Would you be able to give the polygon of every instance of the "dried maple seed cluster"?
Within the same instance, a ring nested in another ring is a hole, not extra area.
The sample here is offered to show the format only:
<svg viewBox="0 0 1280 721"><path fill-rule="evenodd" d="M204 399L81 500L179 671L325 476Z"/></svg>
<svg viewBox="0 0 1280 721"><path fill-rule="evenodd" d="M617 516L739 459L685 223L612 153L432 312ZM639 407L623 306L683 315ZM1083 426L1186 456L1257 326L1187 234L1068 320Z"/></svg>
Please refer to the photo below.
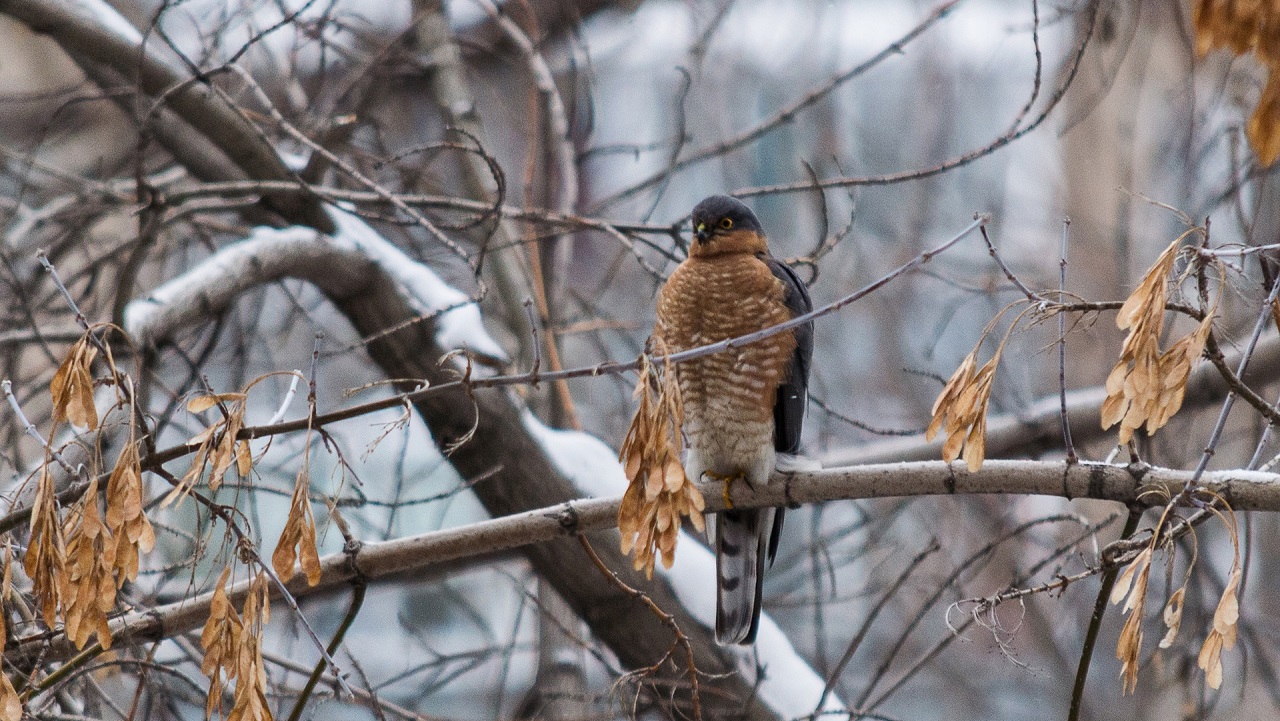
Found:
<svg viewBox="0 0 1280 721"><path fill-rule="evenodd" d="M321 579L321 569L316 539L315 519L310 505L307 463L304 462L296 480L288 516L272 557L272 566L282 581L289 581L295 573L295 563L301 558L301 565L310 586L316 585Z"/></svg>
<svg viewBox="0 0 1280 721"><path fill-rule="evenodd" d="M946 428L946 439L943 445L942 458L949 463L962 455L970 472L979 470L984 460L987 409L991 393L995 370L999 361L999 351L980 368L976 367L977 347L965 358L943 388L932 409L932 419L926 431L926 440L932 441L940 430Z"/></svg>
<svg viewBox="0 0 1280 721"><path fill-rule="evenodd" d="M1142 621L1154 545L1149 545L1133 560L1120 576L1110 594L1110 603L1115 604L1124 601L1122 612L1128 614L1117 643L1116 658L1121 661L1121 676L1125 693L1132 693L1136 688L1141 646L1143 640Z"/></svg>
<svg viewBox="0 0 1280 721"><path fill-rule="evenodd" d="M58 608L61 604L62 590L65 586L66 546L62 526L59 520L52 476L49 471L49 464L47 460L41 469L32 508L30 541L24 557L24 570L33 583L33 591L40 609L42 618L49 627L54 627Z"/></svg>
<svg viewBox="0 0 1280 721"><path fill-rule="evenodd" d="M65 632L78 648L82 648L94 632L104 649L110 649L112 639L106 616L115 606L116 586L112 571L115 562L116 545L110 537L98 507L98 480L94 478L85 494L67 516L64 534L67 539L65 572L61 577Z"/></svg>
<svg viewBox="0 0 1280 721"><path fill-rule="evenodd" d="M136 440L131 438L117 459L115 467L109 478L107 487L106 526L116 541L114 565L118 575L117 586L137 578L140 554L150 552L154 547L156 538L151 524L143 510L141 464Z"/></svg>
<svg viewBox="0 0 1280 721"><path fill-rule="evenodd" d="M206 718L212 718L216 709L220 713L225 686L232 680L236 681L231 712L226 717L226 721L271 721L266 691L265 669L262 656L262 631L270 616L267 575L261 572L251 581L245 600L242 614L237 614L227 593L227 585L232 570L229 563L218 581L210 607L210 615L202 631L201 644L205 652L201 671L211 679L206 708Z"/></svg>
<svg viewBox="0 0 1280 721"><path fill-rule="evenodd" d="M1210 507L1226 526L1232 540L1235 552L1230 574L1213 616L1213 624L1198 654L1198 665L1206 674L1206 683L1213 689L1220 688L1223 678L1222 650L1233 648L1236 641L1239 615L1238 589L1242 576L1238 533L1234 514L1224 500L1215 494L1210 494ZM1113 605L1124 601L1122 611L1128 615L1117 644L1116 657L1122 663L1121 674L1125 693L1132 693L1136 688L1142 640L1142 619L1153 556L1160 539L1158 532L1121 574L1112 590L1110 600ZM1180 631L1187 586L1195 562L1194 556L1187 569L1182 585L1171 594L1162 614L1167 630L1159 645L1162 650L1171 647ZM1174 506L1170 502L1156 527L1163 528ZM1216 503L1226 508L1225 512L1212 507Z"/></svg>
<svg viewBox="0 0 1280 721"><path fill-rule="evenodd" d="M93 397L92 364L98 352L87 334L73 345L55 374L50 386L53 402L52 420L56 424L67 420L75 426L95 430L98 426L98 417Z"/></svg>
<svg viewBox="0 0 1280 721"><path fill-rule="evenodd" d="M622 535L621 548L623 553L634 553L633 567L651 577L659 553L664 567L672 567L682 516L688 516L697 530L704 530L703 510L705 506L703 495L686 476L681 463L682 444L679 430L683 421L680 392L674 370L668 363L659 371L645 355L635 395L641 401L623 444L620 455L629 484L620 508L618 523ZM665 348L654 348L655 352L665 353Z"/></svg>
<svg viewBox="0 0 1280 721"><path fill-rule="evenodd" d="M113 643L107 615L116 607L117 589L138 576L141 554L151 551L157 539L144 510L144 492L138 435L130 417L129 435L100 494L100 458L89 469L90 484L78 502L61 517L51 476L52 450L40 470L32 509L31 536L24 562L43 621L53 629L60 620L68 638L81 649L95 636L105 650ZM232 608L226 587L232 570L229 565L221 575L201 641L207 653L201 668L212 678L206 712L210 719L219 708L226 681L237 680L228 721L270 721L261 644L262 629L269 616L266 573L261 573L251 582L241 615ZM196 413L219 406L223 416L192 440L198 446L192 466L165 500L166 505L185 497L208 467L208 486L214 491L233 464L242 478L252 471L253 459L248 442L236 438L244 423L246 392L202 395L188 402L188 409ZM92 364L102 348L87 334L71 348L51 383L53 421L93 430L100 426L93 391ZM311 586L320 580L320 567L304 462L273 563L285 579L293 576L298 558ZM0 674L0 721L21 721L23 701L8 678ZM112 373L106 384L117 384L117 403L127 406L109 347L104 357ZM6 547L4 589L0 602L8 597L11 571Z"/></svg>
<svg viewBox="0 0 1280 721"><path fill-rule="evenodd" d="M136 430L131 419L128 438L107 481L106 495L100 499L98 477L101 460L96 458L89 471L91 482L83 495L61 521L50 469L53 458L49 456L41 468L32 509L31 540L23 562L44 621L52 629L61 614L67 636L79 649L95 636L104 649L111 647L112 639L106 616L115 606L117 589L138 576L140 554L149 552L155 545L155 534L143 510L143 490ZM93 393L92 363L100 351L87 332L69 351L50 385L54 425L64 422L92 430L100 426ZM114 384L120 377L108 347L105 357ZM128 402L118 395L117 402L122 405Z"/></svg>
<svg viewBox="0 0 1280 721"><path fill-rule="evenodd" d="M223 478L234 462L238 473L242 477L247 477L252 468L253 460L248 440L237 441L236 437L244 423L246 392L202 395L194 398L187 405L188 412L199 413L219 405L224 411L222 418L191 439L189 443L199 444L191 466L178 485L173 488L163 501L162 508L185 497L192 489L208 464L213 464L208 479L209 490L216 491L221 484Z"/></svg>
<svg viewBox="0 0 1280 721"><path fill-rule="evenodd" d="M1206 683L1213 689L1220 688L1223 677L1223 668L1221 657L1223 649L1230 649L1235 645L1237 637L1237 626L1239 615L1238 588L1242 578L1242 569L1237 565L1233 569L1223 593L1215 610L1212 627L1198 655L1198 666L1206 672Z"/></svg>
<svg viewBox="0 0 1280 721"><path fill-rule="evenodd" d="M1209 311L1195 330L1162 352L1159 347L1169 286L1168 280L1181 243L1181 237L1165 249L1117 314L1117 327L1129 330L1119 360L1106 381L1107 397L1102 407L1101 424L1104 429L1119 424L1119 441L1126 444L1137 429L1145 426L1149 435L1164 426L1181 406L1192 367L1202 354L1212 325L1214 311Z"/></svg>

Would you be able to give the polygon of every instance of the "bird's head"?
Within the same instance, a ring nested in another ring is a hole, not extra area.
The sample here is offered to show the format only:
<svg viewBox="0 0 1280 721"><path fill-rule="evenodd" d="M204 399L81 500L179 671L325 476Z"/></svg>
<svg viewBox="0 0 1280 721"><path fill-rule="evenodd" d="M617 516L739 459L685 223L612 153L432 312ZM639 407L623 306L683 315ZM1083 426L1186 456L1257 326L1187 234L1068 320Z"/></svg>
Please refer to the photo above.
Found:
<svg viewBox="0 0 1280 721"><path fill-rule="evenodd" d="M756 216L744 203L728 196L717 195L705 199L696 205L692 212L692 219L694 242L690 250L690 256L709 256L730 253L755 253L768 251L766 237Z"/></svg>

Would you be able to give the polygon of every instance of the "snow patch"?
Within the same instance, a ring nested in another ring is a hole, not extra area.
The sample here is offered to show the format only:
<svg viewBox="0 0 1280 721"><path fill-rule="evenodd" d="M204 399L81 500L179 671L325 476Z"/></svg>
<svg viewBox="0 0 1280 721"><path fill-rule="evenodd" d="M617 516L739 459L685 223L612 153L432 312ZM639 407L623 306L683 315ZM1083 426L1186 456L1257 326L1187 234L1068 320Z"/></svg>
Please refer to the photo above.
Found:
<svg viewBox="0 0 1280 721"><path fill-rule="evenodd" d="M354 248L371 259L400 284L417 311L425 316L436 316L436 342L446 350L463 348L498 359L506 359L506 353L485 330L478 306L466 295L447 283L428 267L412 259L357 216L338 208L329 208L329 212L338 228L332 236L333 242Z"/></svg>
<svg viewBox="0 0 1280 721"><path fill-rule="evenodd" d="M552 429L541 422L526 408L522 415L523 422L532 437L540 444L555 467L569 479L580 493L588 497L607 497L620 495L626 490L628 483L616 453L598 438L586 432Z"/></svg>
<svg viewBox="0 0 1280 721"><path fill-rule="evenodd" d="M825 685L824 681L797 652L786 635L767 613L762 613L754 647L735 646L727 648L735 655L739 672L747 680L757 679L757 668L760 669L758 691L761 701L783 718L795 718L808 715L817 707ZM687 533L682 532L677 546L676 559L671 569L657 567L685 608L701 623L710 628L714 626L716 568L714 554ZM833 692L821 707L820 711L839 711L845 708L843 701Z"/></svg>
<svg viewBox="0 0 1280 721"><path fill-rule="evenodd" d="M141 45L143 41L142 33L113 7L104 0L80 0L70 9L75 13L83 16L87 16L113 33L137 45Z"/></svg>
<svg viewBox="0 0 1280 721"><path fill-rule="evenodd" d="M204 283L202 277L223 275L242 264L246 255L252 256L262 243L318 243L329 242L338 247L357 252L369 258L398 283L403 294L417 313L435 319L436 341L444 350L463 349L504 360L506 353L485 330L478 307L467 295L447 283L428 267L410 258L362 220L346 211L330 207L329 211L338 228L332 236L326 236L308 227L296 226L285 228L258 227L244 240L227 246L189 272L174 278L157 288L145 299L132 301L126 308L125 330L139 339L158 321L157 316L166 312L177 297Z"/></svg>

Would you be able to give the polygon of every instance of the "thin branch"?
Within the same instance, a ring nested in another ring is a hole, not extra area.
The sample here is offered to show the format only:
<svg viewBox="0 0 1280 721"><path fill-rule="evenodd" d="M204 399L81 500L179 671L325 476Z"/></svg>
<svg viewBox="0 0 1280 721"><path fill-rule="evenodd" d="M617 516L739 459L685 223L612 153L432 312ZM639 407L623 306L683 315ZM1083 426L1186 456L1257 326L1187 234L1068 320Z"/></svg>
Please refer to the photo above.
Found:
<svg viewBox="0 0 1280 721"><path fill-rule="evenodd" d="M1060 416L1064 447L1068 463L1076 462L1077 458L1072 438L1066 399L1066 313L1058 313L1058 344ZM1059 262L1059 302L1066 302L1066 277L1068 264L1067 259L1070 219L1063 220Z"/></svg>
<svg viewBox="0 0 1280 721"><path fill-rule="evenodd" d="M231 66L266 108L278 127L291 137L310 148L313 152L322 154L331 163L357 182L379 195L397 209L410 217L439 243L457 256L478 273L478 266L474 258L454 240L448 236L435 224L418 211L399 200L393 193L368 177L353 165L314 141L285 118L275 106L267 95L248 72L239 66ZM476 280L483 296L483 283L477 275Z"/></svg>
<svg viewBox="0 0 1280 721"><path fill-rule="evenodd" d="M592 208L594 212L632 196L662 182L675 173L700 162L723 155L751 143L773 130L793 121L796 116L830 94L842 85L870 70L889 58L902 54L905 47L953 11L962 0L951 0L937 7L912 29L868 59L850 69L831 78L822 85L810 91L793 103L781 109L765 120L731 138L693 153L673 163L662 171L631 186L625 190L599 202Z"/></svg>
<svg viewBox="0 0 1280 721"><path fill-rule="evenodd" d="M1069 721L1077 721L1082 707L1084 690L1091 663L1093 652L1110 595L1120 569L1119 564L1107 568L1103 576L1084 641L1074 683L1067 717ZM1121 541L1132 536L1142 515L1141 510L1135 507L1130 512L1121 535Z"/></svg>
<svg viewBox="0 0 1280 721"><path fill-rule="evenodd" d="M310 241L301 235L261 241L256 245L241 243L188 271L187 276L201 279L199 284L190 285L177 278L165 286L176 290L164 305L141 312L127 327L141 343L158 343L166 339L177 328L220 311L244 289L285 276L300 277L316 283L328 293L347 294L367 282L373 265L359 254ZM481 378L472 377L432 385L415 391L316 416L316 427L402 405L405 401L417 402L450 390L528 385L534 382L624 373L639 368L639 359L625 363L611 361L586 367ZM975 220L947 241L919 255L857 291L793 319L747 335L672 354L669 361L679 363L754 343L834 312L873 293L899 277L922 266L954 245L990 219L981 213ZM303 430L311 421L310 417L277 424L242 429L237 438L250 439ZM195 450L188 443L157 452L145 461L149 468L175 459ZM330 253L342 259L338 262L325 260Z"/></svg>
<svg viewBox="0 0 1280 721"><path fill-rule="evenodd" d="M1215 452L1235 400L1239 394L1236 388L1232 388L1223 403L1220 413L1199 461L1183 492L1184 497L1189 497L1197 479L1203 474ZM1275 282L1272 287L1268 296L1259 313L1249 340L1240 357L1238 367L1234 374L1236 378L1242 378L1253 356L1254 351L1271 315L1272 308L1280 294L1280 282Z"/></svg>
<svg viewBox="0 0 1280 721"><path fill-rule="evenodd" d="M1074 52L1064 75L1043 109L1030 123L1023 125L1024 115L1019 113L1006 131L1000 136L988 144L955 157L929 168L875 176L828 178L816 183L821 187L882 186L934 177L970 163L987 156L1027 135L1042 125L1061 101L1072 84L1081 66L1081 62L1089 45L1103 3L1099 0L1093 0L1089 5L1086 32ZM803 192L812 190L815 184L811 180L742 189L732 193L736 198Z"/></svg>
<svg viewBox="0 0 1280 721"><path fill-rule="evenodd" d="M148 95L163 98L164 108L148 129L176 157L203 178L224 180L250 178L269 180L289 180L292 176L273 147L259 136L232 103L216 92L207 79L160 57L154 48L144 45L142 35L106 3L95 3L92 9L77 3L62 3L39 0L10 0L3 5L3 13L52 38L102 89L121 86L136 87ZM271 196L270 203L292 222L304 223L323 230L332 230L332 223L315 200L293 196ZM134 112L133 98L114 97L131 116ZM106 22L96 13L110 13L116 16Z"/></svg>
<svg viewBox="0 0 1280 721"><path fill-rule="evenodd" d="M910 561L869 612L839 661L829 675L821 696L815 707L814 713L815 717L826 704L839 678L866 636L879 614L888 603L897 596L899 590L915 571L924 567L923 561L942 547L935 537L927 546Z"/></svg>
<svg viewBox="0 0 1280 721"><path fill-rule="evenodd" d="M698 675L693 650L688 638L681 630L675 618L664 611L645 594L627 585L604 563L584 535L578 534L580 544L600 573L615 586L631 597L639 600L672 631L675 637L675 643L685 650L693 717L694 721L702 721L700 693ZM662 664L661 660L652 667L654 671Z"/></svg>
<svg viewBox="0 0 1280 721"><path fill-rule="evenodd" d="M330 658L335 654L363 605L368 585L358 576L353 582L353 591L347 612L325 651ZM329 661L322 658L315 666L302 690L295 701L294 706L287 721L299 721L308 699L328 666ZM333 670L335 680L343 682L335 666ZM349 689L350 694L354 695L354 689Z"/></svg>
<svg viewBox="0 0 1280 721"><path fill-rule="evenodd" d="M0 382L0 386L7 401L19 421L23 426L26 433L38 441L47 453L51 455L68 474L75 476L80 475L51 443L45 439L36 427L26 416L12 388L12 382L6 378Z"/></svg>

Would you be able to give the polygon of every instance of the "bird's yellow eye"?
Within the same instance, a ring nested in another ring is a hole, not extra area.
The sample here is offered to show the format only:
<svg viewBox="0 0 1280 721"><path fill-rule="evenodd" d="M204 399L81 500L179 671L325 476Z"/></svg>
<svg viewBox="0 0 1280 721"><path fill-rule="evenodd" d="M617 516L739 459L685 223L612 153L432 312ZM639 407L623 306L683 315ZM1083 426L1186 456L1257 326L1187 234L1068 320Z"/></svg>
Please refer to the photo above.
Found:
<svg viewBox="0 0 1280 721"><path fill-rule="evenodd" d="M727 230L732 229L733 225L732 219L728 218L722 218L719 222L719 226L723 229Z"/></svg>

